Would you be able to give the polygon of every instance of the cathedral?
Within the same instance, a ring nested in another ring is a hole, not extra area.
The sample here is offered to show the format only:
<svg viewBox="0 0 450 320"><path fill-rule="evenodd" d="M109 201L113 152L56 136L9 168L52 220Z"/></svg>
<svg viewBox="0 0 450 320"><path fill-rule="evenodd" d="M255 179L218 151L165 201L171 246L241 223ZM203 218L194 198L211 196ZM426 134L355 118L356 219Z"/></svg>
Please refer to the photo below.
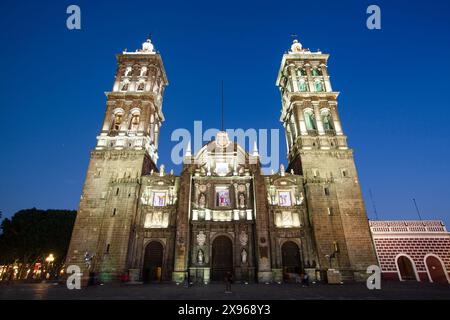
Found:
<svg viewBox="0 0 450 320"><path fill-rule="evenodd" d="M112 91L106 93L106 112L95 147L92 151L65 266L79 265L84 276L97 273L104 281L117 279L126 273L131 281L148 283L159 281L206 283L223 280L226 273L231 272L237 282L274 282L293 281L304 272L312 279L322 279L338 274L342 281L361 281L367 277L367 266L378 265L352 151L348 146L337 111L338 92L332 90L327 66L328 54L303 48L299 40L294 40L289 51L283 55L276 82L281 94L281 121L285 131L288 154L288 166L268 175L263 175L257 147L249 152L228 137L226 132L220 131L215 138L194 153L187 147L180 175L175 175L157 164L159 135L164 116L162 107L164 91L168 82L161 55L156 50L149 38L133 53L125 51L117 55L117 67Z"/></svg>

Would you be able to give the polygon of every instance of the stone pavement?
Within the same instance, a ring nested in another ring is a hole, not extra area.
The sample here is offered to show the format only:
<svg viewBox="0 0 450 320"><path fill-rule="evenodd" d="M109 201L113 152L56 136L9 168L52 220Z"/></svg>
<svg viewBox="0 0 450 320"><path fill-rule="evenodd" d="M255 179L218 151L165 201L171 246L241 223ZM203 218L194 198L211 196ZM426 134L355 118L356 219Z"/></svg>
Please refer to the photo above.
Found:
<svg viewBox="0 0 450 320"><path fill-rule="evenodd" d="M68 290L63 284L46 283L24 284L16 283L7 285L0 283L0 299L60 299L64 300L73 299L106 300L110 299L119 300L135 299L142 300L156 300L160 299L167 300L292 300L299 300L362 299L367 300L390 299L450 299L450 286L426 283L408 282L383 282L381 290L368 290L364 283L351 283L340 285L331 285L319 284L303 287L298 284L233 284L232 293L224 294L225 284L215 283L205 286L197 285L186 288L181 285L169 283L138 285L108 284L90 287L79 290Z"/></svg>

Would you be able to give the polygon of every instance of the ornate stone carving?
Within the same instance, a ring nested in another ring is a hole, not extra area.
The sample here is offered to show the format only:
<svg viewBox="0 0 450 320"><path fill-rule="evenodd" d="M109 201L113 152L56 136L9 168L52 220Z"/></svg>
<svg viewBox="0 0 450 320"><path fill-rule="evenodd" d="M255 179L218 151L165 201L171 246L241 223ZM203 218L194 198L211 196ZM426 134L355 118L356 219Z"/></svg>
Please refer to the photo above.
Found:
<svg viewBox="0 0 450 320"><path fill-rule="evenodd" d="M248 242L248 236L246 232L242 230L239 236L239 240L241 245L244 246L246 246Z"/></svg>
<svg viewBox="0 0 450 320"><path fill-rule="evenodd" d="M206 236L203 231L199 231L199 232L196 238L197 238L197 243L199 246L203 246L205 244L206 240Z"/></svg>

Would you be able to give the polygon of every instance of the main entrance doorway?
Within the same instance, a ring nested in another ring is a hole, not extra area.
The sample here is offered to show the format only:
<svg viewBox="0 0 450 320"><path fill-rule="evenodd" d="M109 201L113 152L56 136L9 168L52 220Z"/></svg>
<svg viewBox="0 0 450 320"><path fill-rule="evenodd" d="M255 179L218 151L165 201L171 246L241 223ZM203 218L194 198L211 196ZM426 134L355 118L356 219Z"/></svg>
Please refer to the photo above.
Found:
<svg viewBox="0 0 450 320"><path fill-rule="evenodd" d="M232 241L228 237L224 236L219 236L214 239L212 246L212 277L211 277L213 281L224 281L225 275L228 272L233 272L233 250Z"/></svg>
<svg viewBox="0 0 450 320"><path fill-rule="evenodd" d="M287 241L281 246L282 256L283 276L285 280L292 280L296 278L300 274L301 270L301 263L300 252L299 248L296 243L291 241Z"/></svg>
<svg viewBox="0 0 450 320"><path fill-rule="evenodd" d="M163 248L162 244L156 241L152 241L146 246L144 258L143 275L143 281L147 283L161 280L162 273L163 255Z"/></svg>

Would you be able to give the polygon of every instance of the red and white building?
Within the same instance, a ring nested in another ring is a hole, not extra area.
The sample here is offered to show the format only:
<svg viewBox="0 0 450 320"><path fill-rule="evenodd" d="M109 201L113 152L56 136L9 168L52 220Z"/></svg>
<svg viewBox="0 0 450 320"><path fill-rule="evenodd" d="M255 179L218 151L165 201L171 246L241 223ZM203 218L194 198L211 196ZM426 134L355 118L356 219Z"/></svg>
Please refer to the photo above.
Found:
<svg viewBox="0 0 450 320"><path fill-rule="evenodd" d="M443 283L450 283L450 235L442 221L431 220L427 221L408 221L370 221L370 226L379 262L382 272L383 279L390 280L398 280L402 281L409 280Z"/></svg>

